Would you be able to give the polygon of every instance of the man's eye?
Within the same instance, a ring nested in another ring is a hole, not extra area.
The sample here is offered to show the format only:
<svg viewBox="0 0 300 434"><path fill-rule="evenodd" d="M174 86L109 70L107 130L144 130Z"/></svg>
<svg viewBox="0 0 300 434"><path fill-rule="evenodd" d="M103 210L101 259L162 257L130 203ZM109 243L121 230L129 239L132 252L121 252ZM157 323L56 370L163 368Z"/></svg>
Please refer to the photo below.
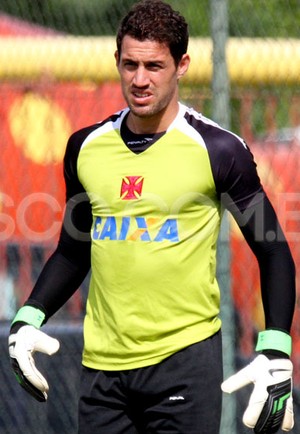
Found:
<svg viewBox="0 0 300 434"><path fill-rule="evenodd" d="M154 64L149 64L148 67L149 70L156 71L161 69L161 65L153 63Z"/></svg>
<svg viewBox="0 0 300 434"><path fill-rule="evenodd" d="M128 61L124 62L124 67L129 68L135 68L136 66L137 65L133 62Z"/></svg>

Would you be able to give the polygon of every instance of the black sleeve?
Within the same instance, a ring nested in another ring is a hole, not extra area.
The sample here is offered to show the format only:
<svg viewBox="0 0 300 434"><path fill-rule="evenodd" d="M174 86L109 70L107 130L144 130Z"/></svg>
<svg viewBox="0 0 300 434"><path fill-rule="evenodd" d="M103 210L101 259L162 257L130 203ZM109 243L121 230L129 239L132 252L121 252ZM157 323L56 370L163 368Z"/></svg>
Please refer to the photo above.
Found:
<svg viewBox="0 0 300 434"><path fill-rule="evenodd" d="M90 258L89 225L86 232L82 232L82 226L81 229L82 239L75 239L66 227L70 226L70 217L68 216L71 212L76 215L75 219L89 220L91 214L87 210L87 206L79 204L77 209L72 207L71 211L67 205L66 214L58 245L55 251L46 263L35 285L29 298L25 303L40 308L46 315L45 322L57 311L59 310L78 288L88 273L90 268Z"/></svg>
<svg viewBox="0 0 300 434"><path fill-rule="evenodd" d="M223 205L229 210L236 220L246 240L256 257L259 265L262 297L265 316L265 328L277 328L289 332L293 317L295 302L295 266L289 247L272 206L261 184L253 156L249 148L243 140L231 133L218 128L209 127L201 132L205 137L208 148L217 193Z"/></svg>
<svg viewBox="0 0 300 434"><path fill-rule="evenodd" d="M72 135L68 142L64 162L64 175L66 187L66 209L57 248L46 263L26 303L25 304L37 307L43 311L46 315L45 322L71 297L78 288L88 273L90 268L90 250L91 246L90 231L92 220L91 208L88 196L80 182L77 175L77 161L81 146L84 139L96 126L92 126L84 129Z"/></svg>
<svg viewBox="0 0 300 434"><path fill-rule="evenodd" d="M256 257L259 265L262 297L265 317L265 324L266 328L274 328L289 332L291 327L294 312L296 291L295 286L295 265L288 245L274 210L267 196L265 194L261 201L241 212L236 209L232 213L240 228L246 240Z"/></svg>

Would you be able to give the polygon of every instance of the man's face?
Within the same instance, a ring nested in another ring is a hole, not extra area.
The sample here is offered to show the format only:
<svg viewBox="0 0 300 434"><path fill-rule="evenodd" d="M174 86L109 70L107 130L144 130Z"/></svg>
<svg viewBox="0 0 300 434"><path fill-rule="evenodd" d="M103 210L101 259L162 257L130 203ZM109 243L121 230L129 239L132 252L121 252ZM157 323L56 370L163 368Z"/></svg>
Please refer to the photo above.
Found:
<svg viewBox="0 0 300 434"><path fill-rule="evenodd" d="M177 68L168 47L164 44L152 40L139 41L127 35L123 39L120 59L116 53L117 64L120 75L122 88L124 96L131 111L131 114L136 120L147 119L157 120L161 129L165 123L168 128L168 122L172 121L178 110L178 80L186 71L188 67L189 59L188 55L184 55Z"/></svg>

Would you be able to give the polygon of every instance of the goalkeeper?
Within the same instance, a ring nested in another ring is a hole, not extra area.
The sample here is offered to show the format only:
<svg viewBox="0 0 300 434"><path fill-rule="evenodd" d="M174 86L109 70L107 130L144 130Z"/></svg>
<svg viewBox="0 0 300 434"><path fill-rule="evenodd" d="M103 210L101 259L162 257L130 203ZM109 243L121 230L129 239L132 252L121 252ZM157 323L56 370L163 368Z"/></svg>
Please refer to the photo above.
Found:
<svg viewBox="0 0 300 434"><path fill-rule="evenodd" d="M178 83L188 70L190 59L188 52L188 27L185 19L168 4L160 0L138 1L121 22L117 35L115 58L127 107L104 120L74 133L69 139L64 160L66 191L66 209L58 246L44 267L25 305L21 307L12 323L9 339L9 350L13 369L21 386L39 401L46 401L49 387L34 361L34 352L40 351L50 355L58 351L59 343L40 329L75 292L91 268L91 277L84 324L84 342L79 403L79 433L136 434L154 433L187 434L219 434L222 391L230 393L252 382L253 391L244 415L244 423L258 433L273 434L281 427L288 432L293 427L291 341L290 332L295 302L295 270L289 247L272 206L261 184L251 152L243 139L178 101ZM259 333L254 361L223 383L222 366L221 323L219 316L220 295L216 277L216 245L224 206L231 212L257 259L260 269L262 298L265 316L265 330Z"/></svg>

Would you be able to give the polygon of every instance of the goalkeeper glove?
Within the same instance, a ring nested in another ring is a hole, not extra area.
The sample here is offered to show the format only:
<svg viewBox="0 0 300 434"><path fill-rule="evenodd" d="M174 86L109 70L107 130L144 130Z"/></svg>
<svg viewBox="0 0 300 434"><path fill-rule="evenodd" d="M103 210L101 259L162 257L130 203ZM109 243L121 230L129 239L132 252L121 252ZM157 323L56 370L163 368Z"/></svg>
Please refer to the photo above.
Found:
<svg viewBox="0 0 300 434"><path fill-rule="evenodd" d="M292 390L292 378L293 366L289 358L282 358L270 359L261 353L248 365L230 377L222 383L221 387L224 392L231 393L251 383L254 383L254 388L250 397L249 403L243 416L243 423L247 426L254 429L255 434L272 434L277 432L281 427L283 431L290 431L294 425ZM291 342L289 334L271 329L260 333L256 350L264 350L271 349L284 352L290 355ZM278 346L280 339L284 342L283 347L285 351L280 350Z"/></svg>
<svg viewBox="0 0 300 434"><path fill-rule="evenodd" d="M25 306L18 311L12 325L20 321L24 323L18 330L14 333L15 326L12 327L12 331L9 337L9 353L12 367L15 373L17 379L21 386L37 400L44 403L47 399L47 395L49 388L47 381L38 369L36 368L33 356L36 351L51 355L57 352L59 348L59 341L49 336L36 328L40 326L45 316L40 310L29 306Z"/></svg>

